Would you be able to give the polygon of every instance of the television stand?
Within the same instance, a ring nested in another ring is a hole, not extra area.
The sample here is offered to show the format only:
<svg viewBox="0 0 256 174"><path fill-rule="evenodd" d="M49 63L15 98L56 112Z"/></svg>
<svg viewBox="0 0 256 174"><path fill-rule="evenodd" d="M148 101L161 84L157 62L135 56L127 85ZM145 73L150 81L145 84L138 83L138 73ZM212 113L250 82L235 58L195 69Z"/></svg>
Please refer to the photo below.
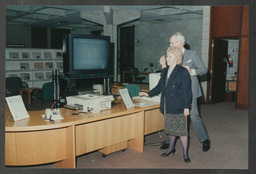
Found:
<svg viewBox="0 0 256 174"><path fill-rule="evenodd" d="M103 93L104 95L111 94L111 84L112 80L110 79L114 76L108 76L104 75L106 76L96 76L92 77L84 76L85 77L78 76L80 77L74 76L61 76L60 79L60 86L61 96L64 97L74 95L78 95L78 92L81 91L89 91L93 89L93 84L103 84Z"/></svg>

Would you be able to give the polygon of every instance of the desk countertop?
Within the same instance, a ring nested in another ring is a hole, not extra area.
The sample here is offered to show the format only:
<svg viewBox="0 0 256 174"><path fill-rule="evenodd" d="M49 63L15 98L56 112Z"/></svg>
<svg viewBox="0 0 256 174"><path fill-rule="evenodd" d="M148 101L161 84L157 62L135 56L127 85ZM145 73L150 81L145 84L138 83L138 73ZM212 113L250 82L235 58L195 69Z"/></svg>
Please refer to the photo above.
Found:
<svg viewBox="0 0 256 174"><path fill-rule="evenodd" d="M159 107L159 104L154 105L152 106L144 107L140 107L134 106L133 108L127 109L124 104L122 101L121 104L114 105L111 109L100 111L102 112L96 113L80 113L77 115L71 115L80 111L63 108L60 109L61 114L64 119L62 120L57 120L53 123L46 121L42 118L42 114L44 114L44 110L38 111L28 111L30 118L14 122L10 112L8 106L6 106L5 110L5 130L6 132L19 131L27 131L42 130L46 130L60 128L87 123L102 120L120 116L133 113L139 112L145 110L154 109Z"/></svg>

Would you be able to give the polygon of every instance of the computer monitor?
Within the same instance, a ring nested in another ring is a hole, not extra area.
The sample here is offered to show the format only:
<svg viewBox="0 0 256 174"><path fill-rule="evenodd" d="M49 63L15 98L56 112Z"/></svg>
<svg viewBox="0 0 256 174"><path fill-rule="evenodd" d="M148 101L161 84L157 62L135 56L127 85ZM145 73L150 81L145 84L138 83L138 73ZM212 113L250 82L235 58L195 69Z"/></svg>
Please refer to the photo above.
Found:
<svg viewBox="0 0 256 174"><path fill-rule="evenodd" d="M160 73L152 73L150 74L149 75L149 90L152 90L158 83L160 79ZM151 100L156 102L160 102L161 93L160 95L159 93L159 95L151 97Z"/></svg>
<svg viewBox="0 0 256 174"><path fill-rule="evenodd" d="M150 74L149 75L149 90L152 90L158 83L160 79L160 73L152 73Z"/></svg>

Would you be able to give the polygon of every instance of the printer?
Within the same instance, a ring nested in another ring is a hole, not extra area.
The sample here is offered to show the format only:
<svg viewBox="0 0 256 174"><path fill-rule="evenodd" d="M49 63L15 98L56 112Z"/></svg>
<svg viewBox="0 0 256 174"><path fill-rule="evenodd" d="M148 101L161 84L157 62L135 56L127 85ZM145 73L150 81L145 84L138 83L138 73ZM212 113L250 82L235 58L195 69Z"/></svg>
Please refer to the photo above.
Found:
<svg viewBox="0 0 256 174"><path fill-rule="evenodd" d="M67 104L66 107L69 108L75 108L80 109L84 112L87 112L98 113L102 110L111 109L111 103L114 99L113 95L104 95L90 94L86 94L84 95L80 95L70 96L66 97Z"/></svg>

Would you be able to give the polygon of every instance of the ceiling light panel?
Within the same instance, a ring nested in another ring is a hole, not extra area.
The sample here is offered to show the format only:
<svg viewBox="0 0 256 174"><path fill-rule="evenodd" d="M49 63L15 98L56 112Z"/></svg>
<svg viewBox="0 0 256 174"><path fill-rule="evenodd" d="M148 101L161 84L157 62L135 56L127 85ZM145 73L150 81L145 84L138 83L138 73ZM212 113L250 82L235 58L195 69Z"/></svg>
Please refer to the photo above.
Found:
<svg viewBox="0 0 256 174"><path fill-rule="evenodd" d="M40 20L33 19L21 18L16 18L11 21L16 22L24 22L32 24L30 23L36 23L40 21Z"/></svg>
<svg viewBox="0 0 256 174"><path fill-rule="evenodd" d="M169 8L168 8L164 7L166 8L161 8L149 10L144 11L142 12L158 15L170 15L179 13L180 11L179 9Z"/></svg>
<svg viewBox="0 0 256 174"><path fill-rule="evenodd" d="M196 13L192 12L185 12L183 13L172 15L172 17L183 19L190 19L194 18L203 17L203 16L200 12Z"/></svg>
<svg viewBox="0 0 256 174"><path fill-rule="evenodd" d="M23 14L25 13L21 11L7 10L6 11L6 16L15 17L13 16L18 16Z"/></svg>
<svg viewBox="0 0 256 174"><path fill-rule="evenodd" d="M70 10L66 10L57 8L48 8L44 9L37 12L50 15L62 16L66 16L72 14L77 13L77 11Z"/></svg>
<svg viewBox="0 0 256 174"><path fill-rule="evenodd" d="M30 25L32 23L20 22L10 21L9 20L8 25Z"/></svg>
<svg viewBox="0 0 256 174"><path fill-rule="evenodd" d="M51 19L58 17L60 17L55 15L42 14L36 13L38 14L29 14L24 16L24 17L29 18L36 19L40 19L44 20Z"/></svg>
<svg viewBox="0 0 256 174"><path fill-rule="evenodd" d="M196 6L190 5L192 6L173 6L175 7L181 9L179 10L192 11L199 11L203 10L203 6Z"/></svg>
<svg viewBox="0 0 256 174"><path fill-rule="evenodd" d="M27 12L33 11L41 8L43 6L35 6L21 5L7 5L6 8L8 10L14 10L18 11Z"/></svg>

